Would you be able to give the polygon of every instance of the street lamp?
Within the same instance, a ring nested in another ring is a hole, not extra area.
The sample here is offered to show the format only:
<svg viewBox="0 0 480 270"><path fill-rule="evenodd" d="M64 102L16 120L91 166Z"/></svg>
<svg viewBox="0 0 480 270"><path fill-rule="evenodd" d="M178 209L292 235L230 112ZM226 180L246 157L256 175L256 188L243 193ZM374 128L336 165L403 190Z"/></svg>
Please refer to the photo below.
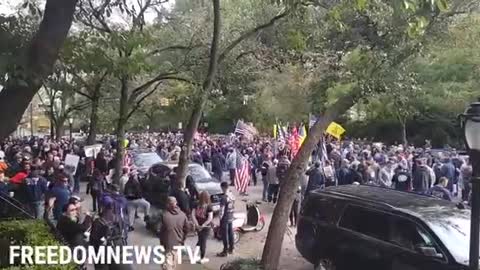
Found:
<svg viewBox="0 0 480 270"><path fill-rule="evenodd" d="M72 127L73 123L73 118L69 118L69 122L70 136L70 140L74 139L73 138L72 129L73 131Z"/></svg>
<svg viewBox="0 0 480 270"><path fill-rule="evenodd" d="M474 270L478 270L479 264L480 224L480 147L480 102L474 102L468 106L463 114L459 116L462 127L464 131L464 137L466 148L467 148L473 171L472 179L471 214L470 244L469 265L469 269Z"/></svg>

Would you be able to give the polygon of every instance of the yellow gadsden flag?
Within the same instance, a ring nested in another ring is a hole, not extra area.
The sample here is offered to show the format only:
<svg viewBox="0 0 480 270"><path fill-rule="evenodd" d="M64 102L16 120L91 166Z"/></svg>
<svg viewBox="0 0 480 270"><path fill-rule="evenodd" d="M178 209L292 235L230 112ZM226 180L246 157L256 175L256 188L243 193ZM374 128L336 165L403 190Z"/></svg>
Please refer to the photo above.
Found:
<svg viewBox="0 0 480 270"><path fill-rule="evenodd" d="M345 129L340 125L334 122L331 122L326 131L326 133L334 137L339 140L341 139L341 136L344 132L345 134Z"/></svg>

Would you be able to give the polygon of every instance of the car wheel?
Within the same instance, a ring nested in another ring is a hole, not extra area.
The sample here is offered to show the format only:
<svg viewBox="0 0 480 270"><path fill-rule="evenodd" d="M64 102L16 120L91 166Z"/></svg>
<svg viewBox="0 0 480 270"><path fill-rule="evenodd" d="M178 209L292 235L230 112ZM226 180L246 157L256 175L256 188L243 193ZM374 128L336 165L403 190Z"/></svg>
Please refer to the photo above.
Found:
<svg viewBox="0 0 480 270"><path fill-rule="evenodd" d="M238 231L234 231L233 234L233 239L235 244L237 244L239 242L240 238L240 232Z"/></svg>
<svg viewBox="0 0 480 270"><path fill-rule="evenodd" d="M336 266L333 260L328 258L324 258L326 259L321 259L317 265L315 266L314 270L336 270Z"/></svg>

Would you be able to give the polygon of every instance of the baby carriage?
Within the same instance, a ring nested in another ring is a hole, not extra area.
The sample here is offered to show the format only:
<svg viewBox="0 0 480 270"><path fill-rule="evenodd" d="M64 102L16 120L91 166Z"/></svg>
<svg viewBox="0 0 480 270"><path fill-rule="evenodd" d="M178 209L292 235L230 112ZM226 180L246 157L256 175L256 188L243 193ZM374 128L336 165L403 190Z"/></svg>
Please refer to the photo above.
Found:
<svg viewBox="0 0 480 270"><path fill-rule="evenodd" d="M241 233L252 232L257 232L262 230L265 226L265 217L261 214L259 209L256 203L247 203L246 207L247 211L246 213L234 213L234 219L232 223L234 240L234 244L239 242ZM221 240L222 238L222 232L220 226L214 226L214 235L216 239Z"/></svg>

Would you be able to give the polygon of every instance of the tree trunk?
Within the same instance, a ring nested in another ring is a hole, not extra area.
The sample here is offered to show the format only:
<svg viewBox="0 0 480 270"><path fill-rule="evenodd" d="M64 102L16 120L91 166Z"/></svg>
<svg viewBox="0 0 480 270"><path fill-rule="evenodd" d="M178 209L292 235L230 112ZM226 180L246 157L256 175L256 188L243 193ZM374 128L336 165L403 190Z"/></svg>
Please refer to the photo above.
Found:
<svg viewBox="0 0 480 270"><path fill-rule="evenodd" d="M187 169L190 158L190 154L192 149L195 132L196 132L199 124L204 106L206 102L206 95L202 95L193 110L189 121L184 131L184 140L179 159L179 162L177 172L177 176L176 180L181 187L185 187L187 173Z"/></svg>
<svg viewBox="0 0 480 270"><path fill-rule="evenodd" d="M56 120L55 137L56 140L59 140L64 136L65 132L65 118L60 118Z"/></svg>
<svg viewBox="0 0 480 270"><path fill-rule="evenodd" d="M54 111L53 101L50 101L49 115L50 125L50 135L51 139L54 139L56 134L55 132L56 126L56 122L55 118Z"/></svg>
<svg viewBox="0 0 480 270"><path fill-rule="evenodd" d="M314 149L328 125L339 116L347 111L350 107L354 105L355 98L352 96L345 96L340 98L337 102L327 109L323 116L321 116L319 121L311 128L305 141L302 145L298 153L293 160L291 165L287 172L285 180L281 182L280 188L280 192L278 200L274 210L267 237L262 256L262 264L265 270L277 270L281 253L282 245L289 215L290 211L299 182L300 177L305 171L308 160Z"/></svg>
<svg viewBox="0 0 480 270"><path fill-rule="evenodd" d="M92 99L91 109L90 120L89 128L89 132L87 140L87 145L91 145L95 144L98 125L98 115L99 99L98 95L94 95Z"/></svg>
<svg viewBox="0 0 480 270"><path fill-rule="evenodd" d="M123 161L125 153L124 141L125 139L125 127L127 122L128 110L128 78L124 76L121 79L121 89L120 106L119 119L118 119L116 132L117 142L115 161L115 166L113 178L113 183L119 184L123 166Z"/></svg>
<svg viewBox="0 0 480 270"><path fill-rule="evenodd" d="M0 141L9 136L16 128L29 104L42 85L42 80L52 73L52 68L58 56L59 51L62 47L72 23L74 11L78 0L47 0L43 19L36 34L31 41L22 66L19 75L10 77L7 82L4 89L0 93L0 115L10 116L4 119L0 128Z"/></svg>
<svg viewBox="0 0 480 270"><path fill-rule="evenodd" d="M407 149L408 145L407 134L406 125L406 121L400 121L401 127L402 140L404 147L404 149Z"/></svg>
<svg viewBox="0 0 480 270"><path fill-rule="evenodd" d="M202 87L202 93L194 108L190 119L184 131L184 140L179 160L176 180L178 185L184 188L187 174L187 168L192 148L194 136L197 130L208 95L212 87L217 71L219 54L218 51L221 27L221 21L220 0L213 0L213 7L214 13L212 42L210 50L210 60L208 73Z"/></svg>

